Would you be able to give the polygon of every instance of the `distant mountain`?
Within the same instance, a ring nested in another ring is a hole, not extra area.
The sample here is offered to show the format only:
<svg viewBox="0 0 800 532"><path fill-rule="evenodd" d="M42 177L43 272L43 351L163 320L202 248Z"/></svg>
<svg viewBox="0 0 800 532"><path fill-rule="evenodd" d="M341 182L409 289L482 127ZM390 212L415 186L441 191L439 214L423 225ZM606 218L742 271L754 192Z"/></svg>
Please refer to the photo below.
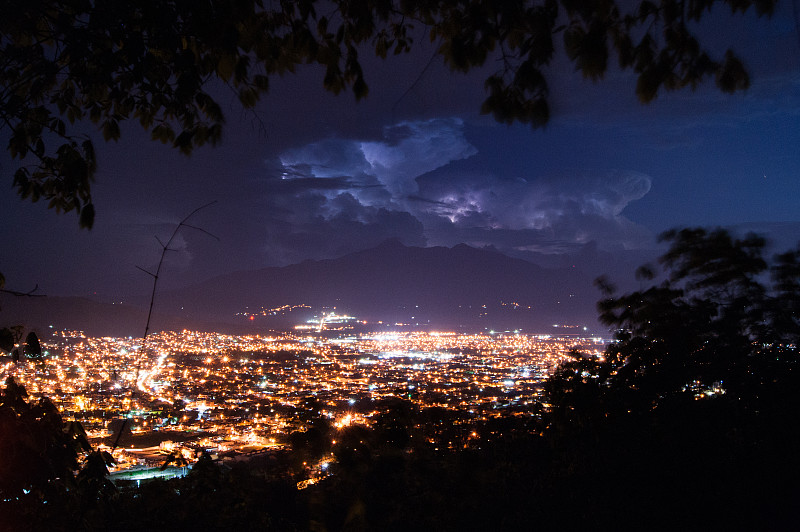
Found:
<svg viewBox="0 0 800 532"><path fill-rule="evenodd" d="M326 308L348 313L369 322L400 323L456 330L511 329L522 328L528 332L553 330L553 325L586 325L597 331L595 305L598 295L591 278L576 269L545 269L524 260L511 258L493 250L476 249L463 244L452 247L408 247L396 240L390 240L374 248L352 253L336 259L308 261L289 266L234 273L214 278L197 285L158 295L159 309L163 314L180 316L183 320L222 322L242 325L248 322L255 328L291 326ZM308 305L311 309L302 310L267 312L285 305ZM243 313L256 314L252 322ZM258 314L263 308L266 316Z"/></svg>
<svg viewBox="0 0 800 532"><path fill-rule="evenodd" d="M366 329L396 328L400 322L408 327L458 331L509 330L520 329L525 332L578 333L586 325L592 333L598 333L595 306L598 295L591 278L576 268L546 269L524 260L509 257L494 250L478 249L462 244L454 247L408 247L393 239L373 248L349 254L336 259L307 261L294 265L239 272L217 277L183 289L158 293L151 330L199 329L235 333L262 332L269 329L286 329L324 312L347 313L367 322ZM0 299L0 325L23 323L28 327L84 330L90 335L136 336L143 333L147 315L146 304L105 304L79 298L50 297L31 298L3 295Z"/></svg>

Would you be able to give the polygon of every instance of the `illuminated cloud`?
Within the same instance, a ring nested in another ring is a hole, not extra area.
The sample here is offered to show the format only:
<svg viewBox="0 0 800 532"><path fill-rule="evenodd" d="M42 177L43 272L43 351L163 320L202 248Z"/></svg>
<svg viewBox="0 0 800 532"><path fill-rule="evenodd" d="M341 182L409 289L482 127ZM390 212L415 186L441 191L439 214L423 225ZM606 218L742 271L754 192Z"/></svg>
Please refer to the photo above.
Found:
<svg viewBox="0 0 800 532"><path fill-rule="evenodd" d="M602 249L634 248L653 237L648 231L630 221L622 214L626 206L647 194L652 183L648 176L633 172L615 171L542 177L538 175L506 177L512 171L497 164L485 170L464 161L482 157L466 137L464 123L458 118L401 123L385 129L382 140L326 139L282 153L275 175L267 181L270 220L266 247L273 260L283 264L306 257L323 258L376 245L386 238L397 238L409 245L455 245L462 242L477 246L493 246L500 250L554 254L571 253L592 242ZM473 165L465 172L464 164Z"/></svg>
<svg viewBox="0 0 800 532"><path fill-rule="evenodd" d="M561 176L556 178L506 179L495 177L476 176L456 180L449 176L425 180L420 193L426 198L429 212L447 220L436 223L434 241L446 243L455 241L496 246L502 248L526 249L560 253L567 247L598 241L606 249L635 247L651 237L650 233L627 219L623 214L624 207L650 192L651 179L643 174L616 171L603 174Z"/></svg>
<svg viewBox="0 0 800 532"><path fill-rule="evenodd" d="M418 192L417 177L474 155L478 151L465 139L462 120L455 118L401 123L385 129L382 140L326 139L284 152L279 157L279 165L273 175L264 182L269 220L265 228L267 235L265 249L271 261L286 264L309 257L316 258L330 257L376 245L389 238L396 238L408 245L425 245L424 226L408 206L410 197Z"/></svg>
<svg viewBox="0 0 800 532"><path fill-rule="evenodd" d="M436 119L423 122L403 123L386 130L387 142L361 142L361 149L373 175L397 198L404 198L419 191L416 180L419 176L444 166L453 161L469 158L477 153L476 149L464 138L461 119Z"/></svg>
<svg viewBox="0 0 800 532"><path fill-rule="evenodd" d="M281 163L280 178L285 181L306 180L309 188L325 188L324 179L347 179L347 187L363 204L388 207L404 202L407 196L415 194L418 189L416 180L419 176L447 165L453 161L468 158L478 152L465 138L462 120L455 118L405 122L385 128L383 140L361 140L327 139L282 153L279 158Z"/></svg>

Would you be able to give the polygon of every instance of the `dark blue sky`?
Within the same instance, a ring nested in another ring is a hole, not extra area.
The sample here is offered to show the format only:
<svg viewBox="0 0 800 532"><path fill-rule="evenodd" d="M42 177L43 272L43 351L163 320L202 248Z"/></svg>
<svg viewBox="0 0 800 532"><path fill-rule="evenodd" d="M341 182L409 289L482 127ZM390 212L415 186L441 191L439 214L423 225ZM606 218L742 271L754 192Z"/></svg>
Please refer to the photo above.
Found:
<svg viewBox="0 0 800 532"><path fill-rule="evenodd" d="M369 60L365 66L371 94L357 104L349 93L333 97L321 89L321 73L311 68L275 81L254 115L242 112L228 93L218 91L228 121L221 147L199 149L189 158L148 139L132 124L117 144L98 143L100 165L93 191L98 216L93 231L79 231L74 214L58 215L17 199L10 190L0 198L4 247L0 267L10 288L26 290L37 284L48 294L93 294L114 300L148 290L150 280L134 266L153 267L161 251L154 237L167 238L175 224L195 207L216 199L217 204L199 213L193 222L219 237L219 242L191 229L181 233L163 278L167 285L184 284L226 272L338 256L395 237L410 245L491 245L504 252L550 265L576 262L590 271L613 270L616 261L637 262L655 249L655 235L668 228L690 225L734 225L768 233L784 246L800 240L800 40L789 2L782 2L771 20L715 14L703 31L717 51L731 45L751 71L752 85L748 92L732 95L719 94L711 81L695 91L663 93L647 107L637 103L632 75L611 70L599 84L586 81L560 60L550 68L552 119L545 129L501 125L477 113L483 98L482 77L491 67L467 76L449 73L436 57L426 69L433 50L423 37L414 53L383 63ZM10 182L11 166L3 159L3 173Z"/></svg>

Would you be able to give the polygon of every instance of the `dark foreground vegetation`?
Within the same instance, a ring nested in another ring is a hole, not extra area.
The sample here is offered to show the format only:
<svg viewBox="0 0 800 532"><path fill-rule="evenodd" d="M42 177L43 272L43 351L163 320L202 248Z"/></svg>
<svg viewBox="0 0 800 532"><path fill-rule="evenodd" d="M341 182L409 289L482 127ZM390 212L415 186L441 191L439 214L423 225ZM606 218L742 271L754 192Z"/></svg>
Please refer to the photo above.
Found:
<svg viewBox="0 0 800 532"><path fill-rule="evenodd" d="M458 413L416 409L398 398L369 428L355 425L335 432L320 419L309 431L292 434L292 451L221 467L204 454L186 478L148 483L137 489L119 491L106 480L105 455L94 451L79 464L79 451L90 449L78 424L65 424L47 399L33 405L11 380L0 397L0 530L508 530L531 529L695 530L704 529L775 530L796 528L800 477L797 344L800 339L800 248L765 261L763 239L752 235L737 241L726 232L696 229L665 234L672 246L662 259L663 274L648 266L638 272L650 288L618 297L608 282L600 282L605 299L599 304L602 320L618 332L602 360L577 354L545 383L548 404L525 416L511 414L501 420L472 421L465 433ZM303 463L333 452L332 474L317 484L297 490Z"/></svg>

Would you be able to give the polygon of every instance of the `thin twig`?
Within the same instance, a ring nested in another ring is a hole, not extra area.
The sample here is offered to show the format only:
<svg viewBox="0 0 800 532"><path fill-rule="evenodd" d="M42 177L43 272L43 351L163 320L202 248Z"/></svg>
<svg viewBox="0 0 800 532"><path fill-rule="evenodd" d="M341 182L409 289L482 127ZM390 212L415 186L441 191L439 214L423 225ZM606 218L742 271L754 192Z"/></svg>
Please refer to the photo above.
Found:
<svg viewBox="0 0 800 532"><path fill-rule="evenodd" d="M21 292L13 290L4 289L0 289L0 292L10 294L19 297L46 297L46 294L34 294L39 288L37 283L33 289L27 292Z"/></svg>
<svg viewBox="0 0 800 532"><path fill-rule="evenodd" d="M431 56L427 62L424 67L412 83L394 103L391 110L393 115L394 115L396 108L405 97L416 87L431 65L433 61L438 54L438 47Z"/></svg>
<svg viewBox="0 0 800 532"><path fill-rule="evenodd" d="M216 200L199 207L198 207L181 220L174 230L166 244L162 243L160 239L156 239L162 247L161 257L155 273L150 272L138 266L136 267L153 277L153 285L146 324L142 340L141 351L145 351L146 340L150 329L150 325L157 287L159 277L167 251L171 250L169 247L177 235L181 228L185 226L200 230L210 235L210 234L203 230L187 224L187 221L198 212L216 203ZM141 357L139 357L136 369L135 380L138 384L139 373L140 369Z"/></svg>

